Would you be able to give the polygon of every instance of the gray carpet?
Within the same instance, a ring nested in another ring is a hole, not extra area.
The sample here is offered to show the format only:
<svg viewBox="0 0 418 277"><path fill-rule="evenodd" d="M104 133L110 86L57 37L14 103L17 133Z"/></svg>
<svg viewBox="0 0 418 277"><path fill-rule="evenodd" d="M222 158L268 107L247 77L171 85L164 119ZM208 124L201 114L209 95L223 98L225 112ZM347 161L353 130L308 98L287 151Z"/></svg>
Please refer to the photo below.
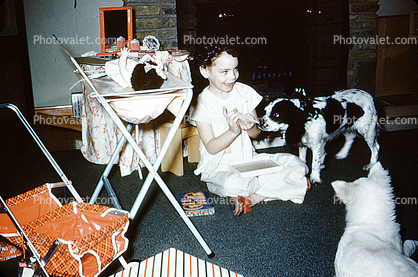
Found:
<svg viewBox="0 0 418 277"><path fill-rule="evenodd" d="M276 201L257 205L250 214L233 217L224 199L212 195L216 211L215 215L195 218L192 221L216 255L213 259L209 259L156 184L155 181L134 221L130 223L129 232L130 243L128 252L124 255L127 260L136 259L143 260L172 247L248 277L273 276L334 276L333 262L339 240L344 230L344 205L335 200L330 183L337 179L352 181L368 174L361 168L368 163L369 151L362 139L356 139L349 157L344 160L336 160L332 157L339 149L342 142L337 140L329 144L326 166L322 173L324 183L314 187L306 196L304 203L299 205L290 202ZM397 197L418 199L417 172L417 141L418 129L409 131L382 132L379 141L381 145L380 160L385 168L389 169ZM40 153L31 150L35 147L27 142L23 150L16 146L6 147L2 138L1 194L5 198L18 194L45 182L59 181L59 178ZM52 152L55 158L82 197L90 197L105 166L88 163L77 150ZM124 209L129 210L139 190L141 184L136 173L121 179L119 170L115 169L112 173L110 179ZM180 177L164 172L162 176L173 193L206 190L206 186L193 174L196 164L186 163L185 175ZM397 206L398 222L402 224L402 239L418 239L418 203L414 204L402 204ZM0 263L0 269L5 276L14 276L15 261ZM116 260L102 276L106 276L120 267ZM289 149L277 148L269 151L284 151ZM106 193L101 193L102 199L107 199Z"/></svg>

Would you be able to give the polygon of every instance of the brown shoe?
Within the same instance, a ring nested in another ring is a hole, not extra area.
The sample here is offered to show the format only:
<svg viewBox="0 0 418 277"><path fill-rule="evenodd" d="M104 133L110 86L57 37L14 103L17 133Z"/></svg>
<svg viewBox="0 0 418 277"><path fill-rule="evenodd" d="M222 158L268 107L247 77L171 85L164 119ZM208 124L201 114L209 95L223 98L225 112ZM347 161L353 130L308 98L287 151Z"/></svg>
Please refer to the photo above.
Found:
<svg viewBox="0 0 418 277"><path fill-rule="evenodd" d="M306 191L309 192L310 191L312 187L309 177L306 177L307 181L307 187Z"/></svg>

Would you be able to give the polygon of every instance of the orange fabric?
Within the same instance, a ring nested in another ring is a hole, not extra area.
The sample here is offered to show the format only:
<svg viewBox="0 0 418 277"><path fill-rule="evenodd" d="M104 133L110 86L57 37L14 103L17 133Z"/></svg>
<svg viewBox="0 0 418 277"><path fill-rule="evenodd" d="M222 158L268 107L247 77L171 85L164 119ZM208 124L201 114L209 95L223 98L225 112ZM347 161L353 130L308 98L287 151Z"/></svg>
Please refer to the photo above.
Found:
<svg viewBox="0 0 418 277"><path fill-rule="evenodd" d="M128 213L116 215L108 213L109 207L73 202L46 212L50 208L40 208L33 204L36 195L44 195L46 189L42 187L5 201L13 207L13 212L28 237L41 257L45 255L54 241L58 239L60 243L52 257L45 267L48 274L59 277L74 276L79 276L81 271L83 276L97 276L117 256L123 253L127 248L128 241L125 236L129 222ZM21 237L17 236L7 236L8 240L22 248L26 248ZM1 217L1 230L11 231L11 227L5 225ZM28 216L22 212L20 208L26 211L33 220L28 221ZM35 210L37 215L26 210L30 206Z"/></svg>
<svg viewBox="0 0 418 277"><path fill-rule="evenodd" d="M47 185L43 185L19 195L6 200L5 202L15 217L18 221L21 226L31 221L35 218L37 218L61 206L51 196L48 189ZM16 234L16 229L14 225L7 214L3 213L5 214L0 214L0 233L7 237L7 234Z"/></svg>

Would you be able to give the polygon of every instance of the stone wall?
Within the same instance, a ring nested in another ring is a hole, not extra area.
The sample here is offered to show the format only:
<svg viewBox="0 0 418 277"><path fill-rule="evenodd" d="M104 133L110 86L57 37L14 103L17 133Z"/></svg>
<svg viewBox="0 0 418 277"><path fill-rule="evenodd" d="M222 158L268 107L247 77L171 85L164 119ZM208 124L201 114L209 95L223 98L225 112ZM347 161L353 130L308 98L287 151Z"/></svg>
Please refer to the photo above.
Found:
<svg viewBox="0 0 418 277"><path fill-rule="evenodd" d="M130 5L134 7L135 25L135 36L140 40L148 34L154 35L160 40L161 44L164 49L173 49L178 47L179 43L177 25L179 25L180 31L180 38L184 35L193 35L195 32L196 21L193 0L184 0L180 1L172 0L124 0L125 5ZM373 44L350 44L347 69L347 88L363 88L374 95L375 85L376 57L377 45ZM379 9L378 0L347 0L349 3L349 21L350 37L363 37L374 38L377 34L377 18L376 11ZM183 22L177 22L177 12L182 13ZM178 7L175 6L178 1Z"/></svg>
<svg viewBox="0 0 418 277"><path fill-rule="evenodd" d="M148 35L152 35L158 38L163 49L177 49L178 42L177 37L177 21L176 0L124 0L124 6L133 6L134 22L134 36L142 42L143 38Z"/></svg>
<svg viewBox="0 0 418 277"><path fill-rule="evenodd" d="M377 49L377 44L349 44L349 53L347 69L347 87L364 89L373 94L375 90L375 81ZM379 7L378 0L349 0L349 10L350 38L375 38L377 35L377 15L376 13Z"/></svg>

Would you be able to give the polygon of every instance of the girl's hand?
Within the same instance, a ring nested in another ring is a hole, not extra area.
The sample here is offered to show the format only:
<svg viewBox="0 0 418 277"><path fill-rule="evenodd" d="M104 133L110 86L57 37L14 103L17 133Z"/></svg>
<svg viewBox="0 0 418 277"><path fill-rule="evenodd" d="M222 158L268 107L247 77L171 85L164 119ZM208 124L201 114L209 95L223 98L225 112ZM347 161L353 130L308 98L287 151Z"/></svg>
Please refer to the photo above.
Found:
<svg viewBox="0 0 418 277"><path fill-rule="evenodd" d="M230 112L229 113L225 107L223 109L223 114L229 126L230 131L235 134L240 134L241 130L241 128L239 124L238 123L239 119L239 115L240 115L236 108L235 108Z"/></svg>
<svg viewBox="0 0 418 277"><path fill-rule="evenodd" d="M249 113L248 113L244 115L240 115L238 123L241 129L244 130L248 130L254 127L255 123L253 122L256 121L253 115Z"/></svg>

